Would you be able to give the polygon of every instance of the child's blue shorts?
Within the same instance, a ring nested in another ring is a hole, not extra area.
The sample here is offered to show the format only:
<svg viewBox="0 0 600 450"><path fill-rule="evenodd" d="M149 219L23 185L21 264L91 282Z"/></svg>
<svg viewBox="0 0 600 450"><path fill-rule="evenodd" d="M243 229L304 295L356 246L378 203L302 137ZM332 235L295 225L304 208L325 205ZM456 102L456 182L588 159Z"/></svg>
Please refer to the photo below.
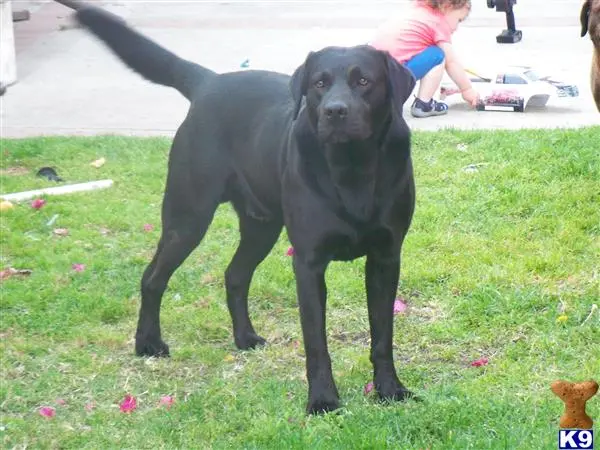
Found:
<svg viewBox="0 0 600 450"><path fill-rule="evenodd" d="M436 46L430 46L404 63L404 66L408 68L413 74L417 80L421 79L432 69L444 61L444 53L440 47Z"/></svg>

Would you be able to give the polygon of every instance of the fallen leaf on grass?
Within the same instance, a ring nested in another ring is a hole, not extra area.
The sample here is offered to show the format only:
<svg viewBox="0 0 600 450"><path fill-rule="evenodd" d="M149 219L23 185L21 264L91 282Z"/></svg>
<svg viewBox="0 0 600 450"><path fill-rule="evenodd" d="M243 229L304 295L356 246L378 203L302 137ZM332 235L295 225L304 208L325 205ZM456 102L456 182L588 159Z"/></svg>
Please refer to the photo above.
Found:
<svg viewBox="0 0 600 450"><path fill-rule="evenodd" d="M31 202L31 207L37 210L41 209L47 203L46 200L42 199L36 199Z"/></svg>
<svg viewBox="0 0 600 450"><path fill-rule="evenodd" d="M364 390L364 395L368 395L369 393L373 391L374 387L374 383L373 382L369 382L365 385Z"/></svg>
<svg viewBox="0 0 600 450"><path fill-rule="evenodd" d="M201 277L201 283L204 284L209 284L214 283L217 281L217 277L209 273L205 274Z"/></svg>
<svg viewBox="0 0 600 450"><path fill-rule="evenodd" d="M403 313L407 310L407 305L404 300L400 297L399 297L395 299L394 304L393 311L394 315Z"/></svg>
<svg viewBox="0 0 600 450"><path fill-rule="evenodd" d="M53 234L63 237L68 235L69 234L69 230L66 228L57 228L53 230Z"/></svg>
<svg viewBox="0 0 600 450"><path fill-rule="evenodd" d="M235 357L233 355L229 354L224 357L223 361L227 362L231 362L235 361Z"/></svg>
<svg viewBox="0 0 600 450"><path fill-rule="evenodd" d="M89 164L93 167L98 168L99 168L103 166L106 162L106 159L104 158L100 158Z"/></svg>
<svg viewBox="0 0 600 450"><path fill-rule="evenodd" d="M40 408L39 413L39 414L43 416L43 417L50 418L54 417L56 413L54 407L44 406Z"/></svg>
<svg viewBox="0 0 600 450"><path fill-rule="evenodd" d="M174 397L167 395L160 398L160 405L163 406L164 406L168 409L170 409L174 402Z"/></svg>
<svg viewBox="0 0 600 450"><path fill-rule="evenodd" d="M6 211L15 207L14 206L10 201L5 200L1 202L0 203L0 211Z"/></svg>
<svg viewBox="0 0 600 450"><path fill-rule="evenodd" d="M120 411L124 413L130 413L136 409L137 407L137 403L136 398L129 394L127 394L122 402L121 401L120 407Z"/></svg>
<svg viewBox="0 0 600 450"><path fill-rule="evenodd" d="M489 362L488 358L483 357L481 358L476 360L471 363L471 366L474 367L479 367L487 365Z"/></svg>
<svg viewBox="0 0 600 450"><path fill-rule="evenodd" d="M514 343L521 341L521 340L526 339L526 336L522 334L518 334L512 338L511 341Z"/></svg>
<svg viewBox="0 0 600 450"><path fill-rule="evenodd" d="M0 281L8 278L14 276L27 276L31 275L32 271L33 270L25 269L15 269L11 267L0 271Z"/></svg>
<svg viewBox="0 0 600 450"><path fill-rule="evenodd" d="M204 299L200 299L194 303L194 306L201 308L205 308L208 307L210 302L208 300Z"/></svg>
<svg viewBox="0 0 600 450"><path fill-rule="evenodd" d="M85 264L78 263L74 263L73 265L72 263L72 269L76 272L82 272L84 271L86 267Z"/></svg>

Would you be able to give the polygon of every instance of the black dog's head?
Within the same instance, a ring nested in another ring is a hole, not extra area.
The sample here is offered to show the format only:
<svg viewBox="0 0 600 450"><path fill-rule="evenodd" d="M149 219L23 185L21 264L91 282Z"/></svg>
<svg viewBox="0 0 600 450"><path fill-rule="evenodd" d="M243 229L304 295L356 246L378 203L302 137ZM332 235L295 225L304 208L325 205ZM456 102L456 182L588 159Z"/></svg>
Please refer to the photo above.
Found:
<svg viewBox="0 0 600 450"><path fill-rule="evenodd" d="M365 140L372 136L395 108L400 116L402 106L414 88L415 82L413 75L386 52L379 51L368 45L348 48L331 47L309 54L304 64L298 68L292 76L291 89L295 104L295 118L299 114L302 98L306 97L306 108L310 123L315 130L320 142L327 144L340 144L352 141Z"/></svg>

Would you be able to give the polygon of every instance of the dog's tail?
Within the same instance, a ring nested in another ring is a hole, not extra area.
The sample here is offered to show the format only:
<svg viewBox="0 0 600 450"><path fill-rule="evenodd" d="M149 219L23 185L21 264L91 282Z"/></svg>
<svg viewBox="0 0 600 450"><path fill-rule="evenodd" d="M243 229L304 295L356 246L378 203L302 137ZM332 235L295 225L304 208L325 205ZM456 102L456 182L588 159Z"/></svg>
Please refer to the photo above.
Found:
<svg viewBox="0 0 600 450"><path fill-rule="evenodd" d="M196 87L208 76L215 75L215 72L194 63L181 58L129 27L123 19L105 10L74 0L57 0L58 2L75 10L77 20L107 45L124 63L149 81L174 88L190 100Z"/></svg>

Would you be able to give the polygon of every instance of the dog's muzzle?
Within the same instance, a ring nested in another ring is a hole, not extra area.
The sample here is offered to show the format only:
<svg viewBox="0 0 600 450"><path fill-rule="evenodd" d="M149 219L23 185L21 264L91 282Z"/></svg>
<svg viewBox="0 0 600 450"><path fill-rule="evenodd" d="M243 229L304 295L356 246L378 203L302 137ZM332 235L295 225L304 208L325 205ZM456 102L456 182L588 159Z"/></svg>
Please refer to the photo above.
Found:
<svg viewBox="0 0 600 450"><path fill-rule="evenodd" d="M371 133L371 129L366 120L359 114L351 109L349 105L343 101L339 100L332 100L323 105L320 110L318 124L318 134L321 141L328 144L338 144L345 143L356 140L363 140L369 137Z"/></svg>
<svg viewBox="0 0 600 450"><path fill-rule="evenodd" d="M347 104L341 101L333 101L325 105L323 109L323 113L326 119L332 123L339 122L343 122L347 119L349 109Z"/></svg>

